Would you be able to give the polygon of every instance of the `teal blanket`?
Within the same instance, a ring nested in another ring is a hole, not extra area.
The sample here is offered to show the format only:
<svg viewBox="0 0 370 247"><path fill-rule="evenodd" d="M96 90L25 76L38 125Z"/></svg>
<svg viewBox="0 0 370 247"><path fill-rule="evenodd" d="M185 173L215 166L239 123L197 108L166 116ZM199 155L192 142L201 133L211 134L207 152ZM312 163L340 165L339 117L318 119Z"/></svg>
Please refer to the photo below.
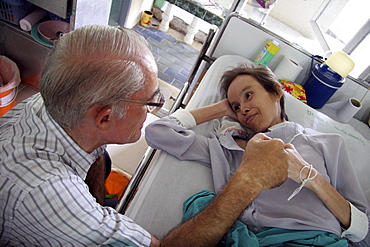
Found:
<svg viewBox="0 0 370 247"><path fill-rule="evenodd" d="M254 233L248 229L246 225L240 221L236 221L230 230L226 234L218 246L237 247L266 247L289 246L293 247L300 246L316 246L339 247L348 246L348 242L344 239L340 239L335 234L322 231L314 231L290 230L278 228L264 228ZM206 190L204 190L192 196L184 202L184 208L183 223L195 216L211 203L215 196L215 194Z"/></svg>

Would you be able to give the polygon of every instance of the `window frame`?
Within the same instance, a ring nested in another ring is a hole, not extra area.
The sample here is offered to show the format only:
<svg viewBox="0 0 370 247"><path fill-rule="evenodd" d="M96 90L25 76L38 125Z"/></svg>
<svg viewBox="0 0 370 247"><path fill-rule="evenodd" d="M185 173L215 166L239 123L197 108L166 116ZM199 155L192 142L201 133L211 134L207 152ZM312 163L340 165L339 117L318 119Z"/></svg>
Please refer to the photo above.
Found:
<svg viewBox="0 0 370 247"><path fill-rule="evenodd" d="M319 42L323 50L326 51L331 50L329 45L325 38L324 33L320 25L319 20L321 16L325 14L325 12L329 6L332 1L330 0L324 0L322 4L310 21L310 23ZM360 45L363 40L369 36L370 32L370 17L363 26L359 30L344 47L344 48L341 50L349 55ZM363 86L368 88L370 85L370 65L356 78L352 77L354 76L349 75L350 78L358 83ZM343 0L344 3L342 3L343 7L350 0Z"/></svg>

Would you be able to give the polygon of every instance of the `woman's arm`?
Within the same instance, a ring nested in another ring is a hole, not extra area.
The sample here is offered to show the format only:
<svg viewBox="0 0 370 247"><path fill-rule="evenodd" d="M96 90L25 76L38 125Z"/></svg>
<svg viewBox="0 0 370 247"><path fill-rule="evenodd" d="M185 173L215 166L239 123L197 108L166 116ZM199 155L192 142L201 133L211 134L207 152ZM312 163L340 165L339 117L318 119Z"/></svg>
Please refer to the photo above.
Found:
<svg viewBox="0 0 370 247"><path fill-rule="evenodd" d="M145 130L145 137L148 144L153 148L163 150L173 155L181 160L193 160L201 163L205 165L210 165L209 142L211 138L196 134L192 129L195 126L210 120L224 116L233 116L233 112L231 109L227 100L222 100L222 101L190 111L182 110L178 110L170 116L155 121L147 126Z"/></svg>
<svg viewBox="0 0 370 247"><path fill-rule="evenodd" d="M288 171L288 177L301 185L301 177L304 179L309 176L312 177L317 173L314 179L308 180L305 184L306 187L313 191L340 222L343 228L346 229L352 228L350 235L352 235L352 241L359 241L365 237L368 229L368 222L366 214L362 212L348 202L318 171L309 174L309 168L301 169L305 166L310 166L301 156L293 146L289 151L295 154L289 157L296 160L291 162Z"/></svg>
<svg viewBox="0 0 370 247"><path fill-rule="evenodd" d="M197 125L206 122L220 117L227 116L232 118L237 119L235 112L231 109L230 105L227 99L225 99L216 103L206 106L192 110L190 110L190 112L193 116L195 120Z"/></svg>
<svg viewBox="0 0 370 247"><path fill-rule="evenodd" d="M288 177L300 184L302 183L301 178L305 179L310 176L311 178L317 173L316 177L306 182L305 186L315 192L316 194L328 208L336 217L340 221L344 228L348 228L350 224L350 206L347 200L345 200L329 182L317 171L313 172L309 175L310 168L306 168L302 170L301 168L310 166L302 157L298 152L292 145L292 149L290 149L290 152L294 152L295 154L292 158L297 159L293 162L290 163L294 164L288 168Z"/></svg>
<svg viewBox="0 0 370 247"><path fill-rule="evenodd" d="M351 221L351 211L349 202L342 196L338 192L319 172L315 179L311 180L307 182L306 187L310 189L316 193L316 194L326 206L332 213L341 223L341 224L344 229L348 229L350 225Z"/></svg>
<svg viewBox="0 0 370 247"><path fill-rule="evenodd" d="M191 128L196 126L195 120L189 112L184 110L179 110L170 116L159 119L149 124L145 129L145 138L148 145L155 149L157 149L165 151L181 160L191 160L199 162L210 167L210 158L208 138L204 136L196 134Z"/></svg>

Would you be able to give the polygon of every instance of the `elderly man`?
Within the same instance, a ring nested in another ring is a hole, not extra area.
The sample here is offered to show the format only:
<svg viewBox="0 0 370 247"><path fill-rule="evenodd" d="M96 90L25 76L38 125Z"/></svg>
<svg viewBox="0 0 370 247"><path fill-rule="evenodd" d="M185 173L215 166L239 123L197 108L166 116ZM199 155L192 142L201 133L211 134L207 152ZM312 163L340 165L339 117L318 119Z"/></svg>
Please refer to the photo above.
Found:
<svg viewBox="0 0 370 247"><path fill-rule="evenodd" d="M0 245L21 246L86 246L109 245L146 246L175 246L188 245L192 246L215 245L243 210L260 191L274 187L286 179L288 163L294 161L295 157L291 149L278 140L269 140L260 134L247 145L248 152L238 170L225 188L212 204L196 217L171 232L161 243L148 232L128 218L109 207L105 207L98 203L98 194L91 193L85 181L94 166L97 181L104 179L104 162L103 155L107 144L120 144L136 142L140 137L141 129L148 113L156 110L163 105L163 98L158 88L156 63L143 38L131 30L106 26L93 25L81 27L65 35L51 52L46 62L40 85L40 93L19 104L0 119L0 218ZM268 157L264 155L267 149L270 153Z"/></svg>

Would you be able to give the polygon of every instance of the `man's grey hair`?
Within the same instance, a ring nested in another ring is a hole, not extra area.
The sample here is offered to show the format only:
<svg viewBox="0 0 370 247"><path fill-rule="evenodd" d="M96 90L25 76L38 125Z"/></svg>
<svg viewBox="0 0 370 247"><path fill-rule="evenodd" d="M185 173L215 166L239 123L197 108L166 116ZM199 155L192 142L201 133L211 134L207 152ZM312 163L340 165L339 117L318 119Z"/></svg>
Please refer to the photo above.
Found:
<svg viewBox="0 0 370 247"><path fill-rule="evenodd" d="M143 87L147 79L138 55L143 54L143 50L148 46L145 39L134 31L128 29L99 25L86 25L62 36L59 42L54 48L49 55L44 68L40 85L40 92L44 100L47 111L59 125L66 129L73 129L80 125L84 115L90 107L96 104L102 107L111 105L113 114L123 118L125 111L125 104L121 100L130 97Z"/></svg>

